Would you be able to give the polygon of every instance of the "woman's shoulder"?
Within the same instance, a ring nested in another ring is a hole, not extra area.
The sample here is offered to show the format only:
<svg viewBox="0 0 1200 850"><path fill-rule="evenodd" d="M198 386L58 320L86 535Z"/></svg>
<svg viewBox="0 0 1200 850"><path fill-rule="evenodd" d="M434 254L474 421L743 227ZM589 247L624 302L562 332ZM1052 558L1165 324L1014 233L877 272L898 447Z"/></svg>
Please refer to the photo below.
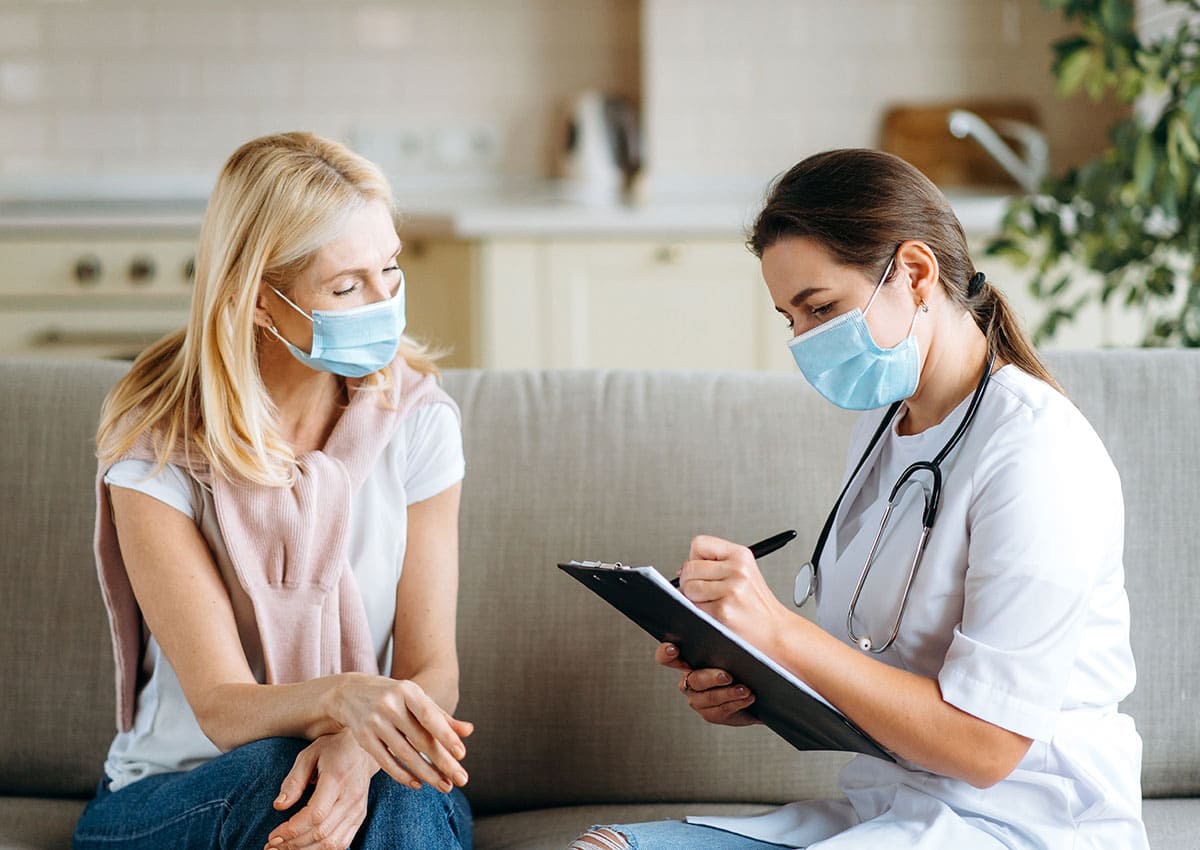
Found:
<svg viewBox="0 0 1200 850"><path fill-rule="evenodd" d="M1094 428L1077 406L1059 390L1042 380L1010 364L995 373L980 414L989 421L984 455L1005 462L1067 472L1089 468L1089 478L1102 472L1116 473L1106 448Z"/></svg>

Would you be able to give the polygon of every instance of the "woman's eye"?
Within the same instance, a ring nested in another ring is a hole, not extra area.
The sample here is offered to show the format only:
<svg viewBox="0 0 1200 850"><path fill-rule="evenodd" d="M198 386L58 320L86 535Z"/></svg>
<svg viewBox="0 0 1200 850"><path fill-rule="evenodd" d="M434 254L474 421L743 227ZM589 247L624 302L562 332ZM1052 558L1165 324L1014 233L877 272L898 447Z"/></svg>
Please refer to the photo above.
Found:
<svg viewBox="0 0 1200 850"><path fill-rule="evenodd" d="M393 264L381 270L385 273L395 272L400 270L398 264Z"/></svg>
<svg viewBox="0 0 1200 850"><path fill-rule="evenodd" d="M334 290L332 295L339 296L343 296L353 293L357 288L357 283L351 285L345 289L341 290Z"/></svg>
<svg viewBox="0 0 1200 850"><path fill-rule="evenodd" d="M811 309L811 313L815 318L820 318L828 314L832 307L832 303L828 303Z"/></svg>

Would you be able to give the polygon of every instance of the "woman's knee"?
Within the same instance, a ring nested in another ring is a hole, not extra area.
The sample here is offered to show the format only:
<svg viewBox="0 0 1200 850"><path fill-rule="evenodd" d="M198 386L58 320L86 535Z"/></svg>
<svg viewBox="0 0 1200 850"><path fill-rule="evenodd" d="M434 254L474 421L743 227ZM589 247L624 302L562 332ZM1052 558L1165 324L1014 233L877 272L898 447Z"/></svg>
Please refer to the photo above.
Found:
<svg viewBox="0 0 1200 850"><path fill-rule="evenodd" d="M567 850L632 850L631 846L625 836L610 827L593 827L578 837Z"/></svg>
<svg viewBox="0 0 1200 850"><path fill-rule="evenodd" d="M368 815L368 822L372 835L389 836L394 843L387 846L409 847L408 840L413 836L437 837L435 841L419 844L422 849L429 846L471 848L474 840L469 804L458 789L446 794L426 784L418 790L399 783L380 770L371 781Z"/></svg>

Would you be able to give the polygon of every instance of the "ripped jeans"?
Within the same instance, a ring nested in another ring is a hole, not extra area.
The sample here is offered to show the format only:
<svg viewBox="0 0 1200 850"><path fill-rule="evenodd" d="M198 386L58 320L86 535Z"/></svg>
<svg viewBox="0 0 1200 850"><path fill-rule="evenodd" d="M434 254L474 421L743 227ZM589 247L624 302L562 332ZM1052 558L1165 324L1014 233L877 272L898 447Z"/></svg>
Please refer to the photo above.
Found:
<svg viewBox="0 0 1200 850"><path fill-rule="evenodd" d="M680 820L662 820L648 823L594 826L572 844L569 850L778 850L782 845L764 842L703 825L690 824ZM622 837L625 841L615 840L604 833L612 833Z"/></svg>

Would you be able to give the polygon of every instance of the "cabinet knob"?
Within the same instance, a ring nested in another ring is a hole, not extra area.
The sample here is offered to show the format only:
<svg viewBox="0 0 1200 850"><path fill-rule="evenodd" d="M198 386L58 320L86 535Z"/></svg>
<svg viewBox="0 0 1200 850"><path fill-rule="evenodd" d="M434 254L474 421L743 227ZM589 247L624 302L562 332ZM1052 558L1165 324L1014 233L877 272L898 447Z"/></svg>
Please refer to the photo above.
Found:
<svg viewBox="0 0 1200 850"><path fill-rule="evenodd" d="M655 250L654 257L655 261L662 265L677 265L683 260L683 251L681 247L677 245L662 245Z"/></svg>
<svg viewBox="0 0 1200 850"><path fill-rule="evenodd" d="M135 256L131 262L129 268L129 278L131 282L136 285L142 286L150 284L154 279L157 273L156 265L153 259L147 256Z"/></svg>
<svg viewBox="0 0 1200 850"><path fill-rule="evenodd" d="M99 257L93 254L80 256L76 261L73 270L74 278L79 285L90 286L97 284L102 276L103 268Z"/></svg>
<svg viewBox="0 0 1200 850"><path fill-rule="evenodd" d="M182 271L184 282L186 284L191 284L194 280L196 268L195 256L188 258L184 263Z"/></svg>

